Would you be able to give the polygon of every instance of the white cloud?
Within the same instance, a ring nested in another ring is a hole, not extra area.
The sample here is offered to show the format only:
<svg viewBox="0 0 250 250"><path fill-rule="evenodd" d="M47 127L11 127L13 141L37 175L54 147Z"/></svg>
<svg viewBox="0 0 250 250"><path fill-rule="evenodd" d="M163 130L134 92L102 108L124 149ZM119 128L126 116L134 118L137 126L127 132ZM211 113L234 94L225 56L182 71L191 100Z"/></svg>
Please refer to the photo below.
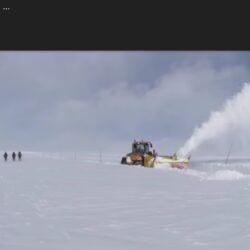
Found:
<svg viewBox="0 0 250 250"><path fill-rule="evenodd" d="M239 62L240 55L233 55L228 63L229 56L225 55L225 63L220 59L219 67L216 58L221 57L219 53L217 57L214 53L209 57L208 53L177 53L157 52L153 53L113 52L73 52L58 52L50 53L42 52L12 53L0 53L0 81L1 90L0 110L3 121L0 125L1 147L17 144L21 146L62 147L103 147L107 141L111 148L134 139L149 139L161 145L167 149L174 150L190 136L194 128L208 118L211 111L218 109L227 98L239 90L241 83L249 80L249 64Z"/></svg>

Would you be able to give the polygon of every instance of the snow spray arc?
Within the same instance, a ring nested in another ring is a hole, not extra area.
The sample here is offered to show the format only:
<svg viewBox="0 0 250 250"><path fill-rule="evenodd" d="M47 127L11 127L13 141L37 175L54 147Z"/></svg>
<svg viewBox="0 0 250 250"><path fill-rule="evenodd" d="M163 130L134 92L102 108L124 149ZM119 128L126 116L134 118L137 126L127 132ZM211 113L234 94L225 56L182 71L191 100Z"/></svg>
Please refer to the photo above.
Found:
<svg viewBox="0 0 250 250"><path fill-rule="evenodd" d="M193 134L186 142L182 148L178 151L178 155L185 156L189 155L191 153L195 150L202 144L207 141L225 133L227 133L230 129L234 128L241 129L243 125L250 127L250 83L244 83L243 87L240 92L235 95L226 101L224 105L220 111L212 112L208 121L204 122L200 127L195 129Z"/></svg>

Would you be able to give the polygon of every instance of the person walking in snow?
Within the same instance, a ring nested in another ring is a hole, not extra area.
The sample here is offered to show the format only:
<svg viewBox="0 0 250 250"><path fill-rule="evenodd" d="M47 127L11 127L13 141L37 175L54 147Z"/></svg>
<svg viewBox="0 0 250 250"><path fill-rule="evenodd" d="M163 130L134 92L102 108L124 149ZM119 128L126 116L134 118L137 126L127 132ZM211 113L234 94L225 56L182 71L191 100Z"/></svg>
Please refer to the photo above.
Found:
<svg viewBox="0 0 250 250"><path fill-rule="evenodd" d="M22 154L19 150L18 155L18 160L20 161L22 158Z"/></svg>
<svg viewBox="0 0 250 250"><path fill-rule="evenodd" d="M13 161L15 161L16 155L15 151L14 153L13 151L12 156Z"/></svg>
<svg viewBox="0 0 250 250"><path fill-rule="evenodd" d="M7 161L8 155L6 151L3 156L4 156L4 160Z"/></svg>

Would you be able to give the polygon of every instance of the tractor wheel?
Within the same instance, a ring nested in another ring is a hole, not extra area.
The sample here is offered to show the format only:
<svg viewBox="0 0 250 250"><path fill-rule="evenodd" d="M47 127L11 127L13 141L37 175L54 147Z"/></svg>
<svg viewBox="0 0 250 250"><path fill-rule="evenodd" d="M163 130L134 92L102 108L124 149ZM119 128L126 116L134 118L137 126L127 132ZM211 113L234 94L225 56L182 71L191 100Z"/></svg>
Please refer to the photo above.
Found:
<svg viewBox="0 0 250 250"><path fill-rule="evenodd" d="M122 157L121 162L121 164L127 164L126 157Z"/></svg>
<svg viewBox="0 0 250 250"><path fill-rule="evenodd" d="M145 166L144 163L144 156L142 156L142 158L141 165L144 166Z"/></svg>

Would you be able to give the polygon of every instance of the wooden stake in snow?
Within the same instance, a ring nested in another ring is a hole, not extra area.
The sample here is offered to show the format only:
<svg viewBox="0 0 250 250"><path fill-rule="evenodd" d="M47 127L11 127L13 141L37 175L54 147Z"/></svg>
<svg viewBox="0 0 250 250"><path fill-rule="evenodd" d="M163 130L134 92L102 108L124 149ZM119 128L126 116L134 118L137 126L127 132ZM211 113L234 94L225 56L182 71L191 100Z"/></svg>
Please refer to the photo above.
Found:
<svg viewBox="0 0 250 250"><path fill-rule="evenodd" d="M225 161L225 165L227 165L228 161L231 151L233 143L231 143L227 156Z"/></svg>

